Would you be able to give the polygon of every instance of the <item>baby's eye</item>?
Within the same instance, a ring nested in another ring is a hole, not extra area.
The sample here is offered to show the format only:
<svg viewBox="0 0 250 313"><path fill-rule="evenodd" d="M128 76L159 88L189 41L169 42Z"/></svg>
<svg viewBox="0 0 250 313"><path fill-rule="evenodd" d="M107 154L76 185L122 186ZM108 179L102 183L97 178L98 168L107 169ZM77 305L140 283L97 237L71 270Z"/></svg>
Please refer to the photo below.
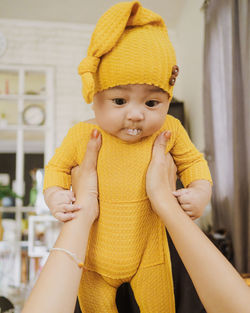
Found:
<svg viewBox="0 0 250 313"><path fill-rule="evenodd" d="M158 105L159 103L159 101L154 100L150 100L145 103L146 105L146 106L150 107L154 107Z"/></svg>
<svg viewBox="0 0 250 313"><path fill-rule="evenodd" d="M112 99L113 102L118 105L123 105L125 103L125 99L121 98L116 98Z"/></svg>

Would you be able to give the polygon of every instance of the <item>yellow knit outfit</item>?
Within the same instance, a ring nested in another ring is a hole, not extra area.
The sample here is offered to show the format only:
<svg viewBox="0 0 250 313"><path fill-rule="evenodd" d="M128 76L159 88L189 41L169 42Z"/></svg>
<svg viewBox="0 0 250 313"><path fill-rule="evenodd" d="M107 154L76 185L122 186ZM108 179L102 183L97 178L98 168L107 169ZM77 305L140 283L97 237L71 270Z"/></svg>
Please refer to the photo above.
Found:
<svg viewBox="0 0 250 313"><path fill-rule="evenodd" d="M102 135L102 146L99 154L97 167L99 187L100 214L98 220L94 222L90 234L83 276L79 291L79 299L83 312L117 312L115 308L111 311L109 306L104 308L103 295L109 304L114 302L114 287L110 288L108 280L131 281L131 285L135 287L134 292L137 302L141 304L141 312L175 312L170 258L164 226L158 217L152 210L146 193L145 184L146 173L151 157L152 146L157 135L164 130L170 130L172 134L166 150L171 152L177 166L178 173L185 187L195 180L202 179L211 181L210 173L202 154L194 147L181 123L172 116L167 115L165 122L159 131L148 137L136 143L127 143L105 132L96 125L80 122L70 129L61 146L57 149L55 154L48 164L45 169L44 190L54 185L69 189L71 185L71 178L70 174L71 168L80 164L83 159L91 132L94 128L99 129ZM161 279L155 287L154 301L149 297L148 301L144 300L152 291L150 281L154 283L154 266L156 270L161 268ZM100 289L106 284L106 289L101 293L94 293L101 280ZM88 275L97 277L92 283L88 285ZM90 306L92 301L85 298L89 295L94 296L94 307ZM156 308L157 304L165 306L164 310ZM143 302L149 306L143 311ZM147 286L149 291L139 292ZM146 273L151 270L151 279ZM150 303L155 307L149 310ZM102 275L102 279L96 279Z"/></svg>
<svg viewBox="0 0 250 313"><path fill-rule="evenodd" d="M195 180L203 179L211 181L210 173L205 160L191 142L186 132L179 121L171 116L167 116L164 124L158 132L135 143L127 143L105 132L96 125L81 122L70 129L62 144L45 169L44 189L54 186L59 186L69 190L71 183L71 168L80 164L84 157L86 146L93 128L97 128L102 134L102 146L99 154L97 167L99 188L100 216L92 225L82 278L79 290L79 302L83 313L117 313L115 302L116 290L122 282L130 282L136 299L142 313L175 313L175 308L170 255L164 225L153 211L146 193L145 182L147 169L151 158L152 146L157 135L164 130L170 130L172 134L167 147L174 159L182 182L185 187ZM91 103L96 93L118 85L137 84L146 84L160 87L172 97L175 80L178 74L174 49L169 39L165 24L160 15L142 7L138 1L118 3L105 12L98 22L92 36L87 55L79 65L78 71L82 78L84 99L87 103Z"/></svg>

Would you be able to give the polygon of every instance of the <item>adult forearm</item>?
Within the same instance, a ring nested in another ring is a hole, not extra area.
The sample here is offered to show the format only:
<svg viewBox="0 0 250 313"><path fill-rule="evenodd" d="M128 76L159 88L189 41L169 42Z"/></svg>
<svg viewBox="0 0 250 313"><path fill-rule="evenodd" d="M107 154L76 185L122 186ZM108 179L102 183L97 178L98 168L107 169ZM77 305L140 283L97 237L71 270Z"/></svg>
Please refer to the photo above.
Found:
<svg viewBox="0 0 250 313"><path fill-rule="evenodd" d="M158 199L154 205L160 213L161 218L165 224L176 248L192 280L201 300L205 307L208 313L233 313L238 312L245 313L249 312L250 302L250 290L233 267L224 257L199 228L181 209L176 199L170 194L164 199Z"/></svg>
<svg viewBox="0 0 250 313"><path fill-rule="evenodd" d="M74 311L78 289L82 271L71 257L63 251L52 251L26 304L22 313L69 313ZM84 261L88 239L89 232L93 221L88 211L89 208L85 208L78 212L78 216L72 220L63 224L60 234L56 242L55 247L66 249L73 253L75 253L80 260Z"/></svg>
<svg viewBox="0 0 250 313"><path fill-rule="evenodd" d="M97 196L97 177L96 168L98 153L101 146L101 137L98 131L94 130L88 143L86 153L81 165L75 168L71 172L73 189L76 199L75 205L83 207L76 213L76 218L63 224L60 234L54 248L59 248L67 250L76 255L78 259L84 262L90 229L93 223L98 216L99 212L99 206ZM53 250L50 255L28 300L22 313L70 313L74 311L77 293L82 272L72 257L63 251ZM53 193L56 188L48 190Z"/></svg>

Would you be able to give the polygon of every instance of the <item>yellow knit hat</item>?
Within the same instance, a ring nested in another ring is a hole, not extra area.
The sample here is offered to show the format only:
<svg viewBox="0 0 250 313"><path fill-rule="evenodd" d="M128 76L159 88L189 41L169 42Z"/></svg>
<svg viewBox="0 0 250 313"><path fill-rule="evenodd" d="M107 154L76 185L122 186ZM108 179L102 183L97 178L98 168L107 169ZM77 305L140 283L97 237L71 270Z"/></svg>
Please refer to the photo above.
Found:
<svg viewBox="0 0 250 313"><path fill-rule="evenodd" d="M83 95L86 102L91 103L95 93L118 85L137 84L146 84L158 86L167 92L172 99L173 86L179 70L176 62L175 51L169 39L166 27L161 16L147 9L142 7L138 1L121 2L113 6L107 11L103 15L99 20L93 33L86 57L82 61L78 67L78 71L82 78L83 90Z"/></svg>

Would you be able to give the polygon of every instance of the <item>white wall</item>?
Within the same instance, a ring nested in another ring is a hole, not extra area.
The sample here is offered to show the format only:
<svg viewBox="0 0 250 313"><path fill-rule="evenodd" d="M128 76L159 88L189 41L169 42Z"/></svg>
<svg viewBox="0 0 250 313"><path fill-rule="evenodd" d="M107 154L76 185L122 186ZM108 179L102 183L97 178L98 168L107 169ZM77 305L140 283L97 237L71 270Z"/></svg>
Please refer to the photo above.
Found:
<svg viewBox="0 0 250 313"><path fill-rule="evenodd" d="M175 94L179 98L185 102L185 111L189 126L191 138L197 147L203 152L205 147L204 138L203 105L203 96L202 92L203 88L203 52L204 30L204 24L203 13L200 9L203 1L191 0L186 2L181 14L178 25L175 31L177 44L176 49L178 63L180 66L180 74L177 80Z"/></svg>
<svg viewBox="0 0 250 313"><path fill-rule="evenodd" d="M92 1L84 0L35 0L0 0L0 18L4 18L43 21L45 21L75 23L80 23L95 24L102 14L113 5L119 2L123 2L125 0L90 0ZM140 0L142 6L158 13L163 17L169 27L175 27L176 23L178 23L180 12L185 1L193 1L191 0Z"/></svg>

